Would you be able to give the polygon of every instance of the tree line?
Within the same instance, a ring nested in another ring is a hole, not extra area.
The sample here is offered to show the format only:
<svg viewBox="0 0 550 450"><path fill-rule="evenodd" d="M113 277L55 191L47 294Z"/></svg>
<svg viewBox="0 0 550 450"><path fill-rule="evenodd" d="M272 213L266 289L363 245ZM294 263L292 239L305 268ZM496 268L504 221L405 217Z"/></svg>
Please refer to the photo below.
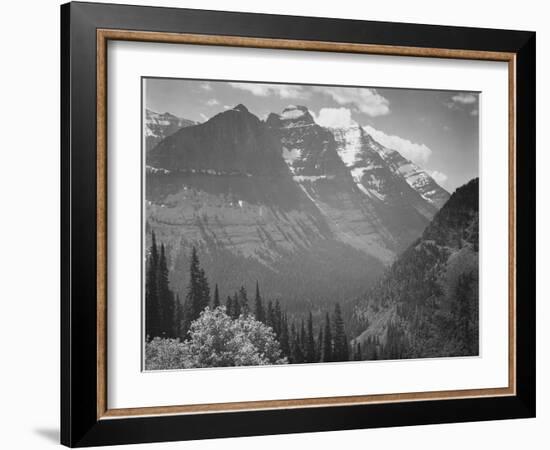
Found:
<svg viewBox="0 0 550 450"><path fill-rule="evenodd" d="M363 354L356 346L351 346L345 329L341 307L337 302L332 312L326 312L322 321L316 329L311 311L308 312L305 319L291 319L279 300L264 300L261 294L260 284L256 282L253 299L250 299L245 286L228 296L222 306L218 285L214 285L213 295L206 274L200 263L196 248L192 247L189 272L189 281L184 302L169 289L167 258L164 244L158 244L154 233L152 233L152 241L146 260L146 312L145 325L147 341L157 338L188 340L190 327L207 307L214 309L224 306L226 314L234 320L242 316L250 317L272 329L279 344L283 356L291 363L306 363L346 361L357 358Z"/></svg>

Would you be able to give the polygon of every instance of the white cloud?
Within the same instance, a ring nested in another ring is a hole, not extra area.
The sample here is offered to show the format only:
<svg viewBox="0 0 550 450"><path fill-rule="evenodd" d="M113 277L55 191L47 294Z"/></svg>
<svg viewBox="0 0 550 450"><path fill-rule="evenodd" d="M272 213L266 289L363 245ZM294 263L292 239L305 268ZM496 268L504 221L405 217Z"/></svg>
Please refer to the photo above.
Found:
<svg viewBox="0 0 550 450"><path fill-rule="evenodd" d="M477 101L477 97L475 95L467 93L460 93L455 95L451 98L453 102L463 104L472 104L476 102Z"/></svg>
<svg viewBox="0 0 550 450"><path fill-rule="evenodd" d="M290 85L261 84L255 83L230 83L228 84L234 88L247 91L257 96L265 97L271 95L276 95L284 99L291 98L307 98L311 95L300 86Z"/></svg>
<svg viewBox="0 0 550 450"><path fill-rule="evenodd" d="M202 113L200 113L201 118L205 121L208 121L209 119L209 117Z"/></svg>
<svg viewBox="0 0 550 450"><path fill-rule="evenodd" d="M447 181L448 177L445 173L435 170L431 172L430 173L431 176L438 184L443 185Z"/></svg>
<svg viewBox="0 0 550 450"><path fill-rule="evenodd" d="M209 82L205 82L200 84L200 88L206 91L211 91L212 89L212 87L210 83Z"/></svg>
<svg viewBox="0 0 550 450"><path fill-rule="evenodd" d="M316 122L320 125L326 127L335 128L339 128L352 126L357 124L351 119L351 111L347 108L341 107L339 108L323 108L320 110L318 115L314 117Z"/></svg>
<svg viewBox="0 0 550 450"><path fill-rule="evenodd" d="M363 128L374 138L374 139L386 147L397 151L404 157L418 164L422 165L428 160L432 153L432 150L424 144L415 143L395 135L389 135L368 125Z"/></svg>
<svg viewBox="0 0 550 450"><path fill-rule="evenodd" d="M470 113L471 116L478 116L479 114L479 113L478 109L473 109Z"/></svg>
<svg viewBox="0 0 550 450"><path fill-rule="evenodd" d="M215 106L220 104L220 103L217 99L211 98L213 99L209 99L206 103L208 106Z"/></svg>
<svg viewBox="0 0 550 450"><path fill-rule="evenodd" d="M232 108L228 105L223 105L223 107L226 111L227 110Z"/></svg>
<svg viewBox="0 0 550 450"><path fill-rule="evenodd" d="M386 115L390 113L390 102L376 91L376 89L364 88L321 87L314 87L315 91L323 93L329 96L340 105L353 105L359 111L366 114L371 117Z"/></svg>

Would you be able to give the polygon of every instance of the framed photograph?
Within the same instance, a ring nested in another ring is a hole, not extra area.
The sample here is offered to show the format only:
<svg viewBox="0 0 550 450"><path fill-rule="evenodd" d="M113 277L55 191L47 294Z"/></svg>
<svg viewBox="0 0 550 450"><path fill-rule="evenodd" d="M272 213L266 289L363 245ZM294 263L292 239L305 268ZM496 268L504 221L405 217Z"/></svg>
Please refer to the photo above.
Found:
<svg viewBox="0 0 550 450"><path fill-rule="evenodd" d="M61 7L62 117L61 441L70 447L535 417L535 32L516 31L69 2Z"/></svg>

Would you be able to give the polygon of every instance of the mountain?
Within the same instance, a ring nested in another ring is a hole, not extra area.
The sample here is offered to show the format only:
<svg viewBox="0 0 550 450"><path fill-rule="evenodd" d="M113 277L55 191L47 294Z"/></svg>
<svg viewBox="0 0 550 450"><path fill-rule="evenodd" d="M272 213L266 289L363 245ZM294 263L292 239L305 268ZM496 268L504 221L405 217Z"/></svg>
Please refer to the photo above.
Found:
<svg viewBox="0 0 550 450"><path fill-rule="evenodd" d="M233 109L218 114L205 123L182 129L162 141L147 154L146 201L146 231L155 231L158 240L167 244L171 265L171 287L183 296L186 288L189 258L193 246L197 247L201 262L211 282L217 283L222 295L230 294L244 284L251 289L258 280L266 297L278 298L298 309L315 303L343 301L358 294L383 271L383 265L380 260L341 241L332 231L324 215L293 179L293 175L283 157L279 136L243 106L239 105ZM332 286L326 286L330 278Z"/></svg>
<svg viewBox="0 0 550 450"><path fill-rule="evenodd" d="M184 127L195 125L196 122L178 117L167 112L163 113L158 113L147 109L146 112L145 128L146 144L146 152L148 152L164 139Z"/></svg>
<svg viewBox="0 0 550 450"><path fill-rule="evenodd" d="M392 204L401 205L411 205L421 214L430 220L449 198L449 193L435 182L430 175L415 164L403 157L398 151L387 148L379 143L362 127L357 125L346 128L332 128L331 130L336 139L338 146L337 150L341 158L350 169L357 186L367 195Z"/></svg>
<svg viewBox="0 0 550 450"><path fill-rule="evenodd" d="M359 343L368 354L376 354L381 358L409 358L478 355L478 308L479 270L478 266L479 180L475 179L456 190L417 240L392 264L387 273L356 307L355 318L366 328L354 341L355 345Z"/></svg>
<svg viewBox="0 0 550 450"><path fill-rule="evenodd" d="M195 246L210 282L218 284L223 298L244 284L250 289L259 281L265 298L279 298L290 308L298 311L339 301L343 303L362 295L399 253L420 235L438 209L436 205L413 188L401 172L399 162L391 150L377 151L379 145L362 129L338 132L320 127L305 106L289 106L279 114L272 114L263 122L250 112L243 104L212 117L204 123L182 128L162 140L146 155L147 173L145 187L147 240L152 230L166 246L169 254L171 287L183 297L185 293L191 248ZM356 132L362 136L352 165L346 158L347 139ZM387 152L393 159L381 157ZM371 163L381 167L369 169Z"/></svg>
<svg viewBox="0 0 550 450"><path fill-rule="evenodd" d="M439 208L424 198L408 184L393 162L388 164L381 154L388 158L395 152L384 148L360 127L353 127L345 129L328 129L317 125L306 107L290 105L279 115L271 113L265 123L279 134L284 158L292 173L294 180L325 216L333 232L340 240L375 256L387 264L415 238L419 235Z"/></svg>

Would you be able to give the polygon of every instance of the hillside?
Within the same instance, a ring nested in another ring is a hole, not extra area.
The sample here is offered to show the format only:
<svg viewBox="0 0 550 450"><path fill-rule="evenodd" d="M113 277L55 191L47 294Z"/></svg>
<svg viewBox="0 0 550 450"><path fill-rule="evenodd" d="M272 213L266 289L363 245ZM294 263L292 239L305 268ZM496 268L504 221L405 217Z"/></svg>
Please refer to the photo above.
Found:
<svg viewBox="0 0 550 450"><path fill-rule="evenodd" d="M386 274L360 303L354 311L358 329L364 329L354 341L354 345L361 344L365 358L409 358L474 355L478 354L478 286L479 280L478 267L479 179L474 179L457 190L437 214L419 238L391 265Z"/></svg>

